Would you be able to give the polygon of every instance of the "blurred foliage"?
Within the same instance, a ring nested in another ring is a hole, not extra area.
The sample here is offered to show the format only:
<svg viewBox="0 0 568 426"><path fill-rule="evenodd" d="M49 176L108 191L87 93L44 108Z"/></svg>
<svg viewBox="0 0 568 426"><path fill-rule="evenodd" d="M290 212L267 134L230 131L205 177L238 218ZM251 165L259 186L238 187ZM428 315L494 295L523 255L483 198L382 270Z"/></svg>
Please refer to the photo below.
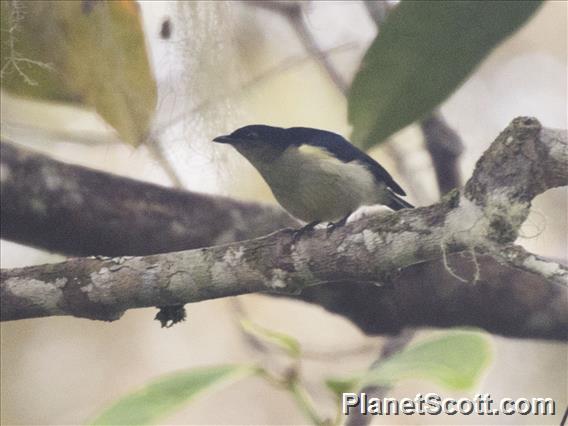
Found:
<svg viewBox="0 0 568 426"><path fill-rule="evenodd" d="M412 378L423 378L433 380L451 389L467 389L473 386L490 361L490 346L488 341L481 333L461 331L451 333L413 345L383 361L370 370L342 379L328 379L327 384L332 391L340 396L344 392L350 392L357 391L366 386L391 386L402 380Z"/></svg>
<svg viewBox="0 0 568 426"><path fill-rule="evenodd" d="M286 334L274 331L257 325L246 319L242 319L240 322L242 329L253 337L265 342L275 345L284 350L287 354L289 356L293 358L299 358L301 355L301 347L298 341L294 338Z"/></svg>
<svg viewBox="0 0 568 426"><path fill-rule="evenodd" d="M45 101L67 102L93 107L119 134L124 141L136 145L144 141L156 103L156 85L150 69L139 10L134 0L101 1L86 0L79 2L1 1L1 20L2 40L0 58L2 73L2 88L15 94ZM353 141L368 148L425 115L451 94L497 44L521 26L539 8L540 2L487 2L465 1L455 2L403 1L391 14L367 52L349 94L349 118L354 127ZM307 394L300 385L299 368L301 349L297 339L242 320L242 328L254 337L283 349L296 365L289 377L275 378L261 368L239 365L229 365L190 369L165 376L120 399L94 420L92 424L153 424L211 388L238 378L256 374L288 390L311 419L318 423ZM457 390L472 387L490 360L489 344L481 334L473 332L456 332L414 345L377 364L373 369L346 378L330 379L325 384L337 394L371 385L391 386L401 380L411 378L427 378ZM203 66L193 50L186 53L186 60L198 61L190 69ZM218 35L217 28L204 21L203 26ZM210 52L201 38L195 44ZM197 14L193 4L188 4L188 13ZM202 83L195 78L196 89Z"/></svg>
<svg viewBox="0 0 568 426"><path fill-rule="evenodd" d="M191 369L174 373L150 383L145 387L120 399L95 419L91 424L98 425L141 425L154 424L160 419L172 413L181 406L216 385L226 384L232 380L245 377L256 372L256 369L247 366L233 365L205 367Z"/></svg>
<svg viewBox="0 0 568 426"><path fill-rule="evenodd" d="M168 375L149 384L143 389L123 397L97 417L92 424L154 424L192 400L198 395L214 386L226 383L232 379L255 375L266 380L271 384L290 393L300 409L313 424L327 424L325 418L320 416L314 406L310 396L302 384L300 374L300 345L294 338L256 325L243 319L241 323L246 331L261 339L275 344L284 349L293 363L291 368L286 371L282 377L275 376L263 367L257 366L233 365L195 368ZM458 389L467 389L473 386L490 361L490 346L487 339L481 333L470 331L457 331L418 343L379 362L373 369L345 378L333 378L327 380L326 385L341 399L341 393L357 391L367 386L392 386L401 380L412 378L423 378L435 381L449 388ZM339 423L341 410L339 411L335 424Z"/></svg>
<svg viewBox="0 0 568 426"><path fill-rule="evenodd" d="M146 135L156 103L157 93L155 81L150 69L138 5L134 0L125 0L106 2L88 0L84 1L1 1L1 20L2 42L1 46L2 88L14 94L46 101L72 102L94 108L119 134L123 141L135 145L140 144Z"/></svg>
<svg viewBox="0 0 568 426"><path fill-rule="evenodd" d="M425 116L451 94L489 53L504 39L522 26L541 5L540 1L403 1L390 14L363 58L361 66L354 79L348 98L349 121L353 126L352 141L365 149L373 146L407 125Z"/></svg>

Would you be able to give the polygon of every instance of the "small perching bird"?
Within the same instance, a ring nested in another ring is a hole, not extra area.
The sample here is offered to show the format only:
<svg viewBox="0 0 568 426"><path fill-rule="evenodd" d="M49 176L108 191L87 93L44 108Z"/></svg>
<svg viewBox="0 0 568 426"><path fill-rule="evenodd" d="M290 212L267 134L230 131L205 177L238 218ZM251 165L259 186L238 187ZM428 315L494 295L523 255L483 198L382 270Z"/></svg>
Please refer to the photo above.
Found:
<svg viewBox="0 0 568 426"><path fill-rule="evenodd" d="M352 212L361 206L380 204L385 205L394 210L414 207L398 196L406 195L404 191L380 164L339 135L328 131L304 127L282 128L263 125L251 125L240 128L229 135L215 137L214 142L230 144L256 168L270 187L275 197L282 207L293 216L307 223L306 230L321 222L330 222L332 227L343 225Z"/></svg>

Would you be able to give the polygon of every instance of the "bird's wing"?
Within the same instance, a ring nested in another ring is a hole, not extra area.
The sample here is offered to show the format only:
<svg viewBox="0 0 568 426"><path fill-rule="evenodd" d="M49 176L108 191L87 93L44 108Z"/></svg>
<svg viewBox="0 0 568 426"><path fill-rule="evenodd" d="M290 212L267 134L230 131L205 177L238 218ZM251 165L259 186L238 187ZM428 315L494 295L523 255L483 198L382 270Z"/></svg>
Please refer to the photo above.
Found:
<svg viewBox="0 0 568 426"><path fill-rule="evenodd" d="M313 129L297 127L287 130L292 130L297 134L295 140L302 140L306 144L318 147L326 150L342 161L346 163L354 161L358 161L368 168L378 182L384 183L397 194L404 196L406 195L405 191L397 184L389 173L376 161L368 155L353 145L343 137L333 132L321 131L314 135Z"/></svg>

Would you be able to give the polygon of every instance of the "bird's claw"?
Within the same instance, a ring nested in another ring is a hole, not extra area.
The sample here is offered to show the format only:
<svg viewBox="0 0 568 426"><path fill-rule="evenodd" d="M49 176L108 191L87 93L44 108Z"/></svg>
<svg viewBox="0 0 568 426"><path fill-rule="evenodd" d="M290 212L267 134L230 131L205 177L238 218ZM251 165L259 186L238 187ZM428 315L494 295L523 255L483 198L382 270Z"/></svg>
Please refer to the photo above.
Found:
<svg viewBox="0 0 568 426"><path fill-rule="evenodd" d="M299 228L300 229L291 230L292 232L292 238L294 242L296 242L303 236L310 233L314 230L315 226L320 223L319 221L315 221L309 223L303 227Z"/></svg>
<svg viewBox="0 0 568 426"><path fill-rule="evenodd" d="M347 216L336 222L329 222L327 226L327 232L328 236L330 234L336 229L345 225L349 216L348 214Z"/></svg>
<svg viewBox="0 0 568 426"><path fill-rule="evenodd" d="M303 227L298 229L286 229L286 231L292 233L292 238L294 242L298 241L301 237L314 231L315 226L322 222L318 221L314 221L309 223ZM348 215L336 222L329 222L327 225L327 233L328 235L336 229L345 225L349 216Z"/></svg>
<svg viewBox="0 0 568 426"><path fill-rule="evenodd" d="M326 227L327 235L331 234L336 228L337 226L337 224L332 222L329 222Z"/></svg>

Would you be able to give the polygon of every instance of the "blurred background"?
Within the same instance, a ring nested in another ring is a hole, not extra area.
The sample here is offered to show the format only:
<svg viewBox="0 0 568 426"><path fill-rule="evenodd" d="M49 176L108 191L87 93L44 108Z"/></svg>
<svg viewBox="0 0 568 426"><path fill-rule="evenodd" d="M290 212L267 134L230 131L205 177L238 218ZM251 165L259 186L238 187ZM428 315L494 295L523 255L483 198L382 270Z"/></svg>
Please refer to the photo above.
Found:
<svg viewBox="0 0 568 426"><path fill-rule="evenodd" d="M136 148L119 142L115 131L94 112L60 104L34 101L2 92L2 137L60 160L155 183L241 199L275 203L271 193L252 166L229 147L211 144L212 138L247 124L318 127L349 136L351 129L347 120L347 101L320 62L307 50L296 28L279 12L255 2L143 2L139 2L148 53L157 85L157 108L150 127L153 142ZM164 373L193 366L256 361L272 365L283 363L279 353L261 351L244 338L236 320L240 311L256 323L298 337L306 354L302 370L307 388L322 411L333 413L334 401L321 382L331 370L338 375L367 368L377 356L384 338L366 336L346 320L300 302L255 295L240 297L237 310L234 300L215 300L187 306L188 320L170 329L161 329L153 319L156 309L129 310L120 321L105 323L67 317L24 320L1 324L1 424L84 424L113 400ZM567 2L546 2L525 26L499 46L440 108L449 125L460 135L466 148L459 164L466 180L480 155L515 116L536 116L546 127L567 128ZM503 416L497 418L425 416L377 418L372 420L377 424L557 424L568 401L568 347L562 344L491 336L495 358L475 393L490 393L494 398L549 397L558 401L557 417ZM167 424L306 424L289 395L253 377L201 398L167 419ZM377 29L362 1L306 3L303 18L319 49L346 82L350 82ZM371 152L408 191L410 201L420 206L435 202L439 196L433 171L419 127L411 125ZM566 261L568 225L566 188L546 192L534 202L532 213L522 229L520 243L530 251ZM1 240L1 268L7 268L62 261L64 257ZM472 394L450 392L429 382L408 380L391 391L393 397L412 397L418 392L437 392L444 397L460 397ZM435 332L422 330L416 338Z"/></svg>

